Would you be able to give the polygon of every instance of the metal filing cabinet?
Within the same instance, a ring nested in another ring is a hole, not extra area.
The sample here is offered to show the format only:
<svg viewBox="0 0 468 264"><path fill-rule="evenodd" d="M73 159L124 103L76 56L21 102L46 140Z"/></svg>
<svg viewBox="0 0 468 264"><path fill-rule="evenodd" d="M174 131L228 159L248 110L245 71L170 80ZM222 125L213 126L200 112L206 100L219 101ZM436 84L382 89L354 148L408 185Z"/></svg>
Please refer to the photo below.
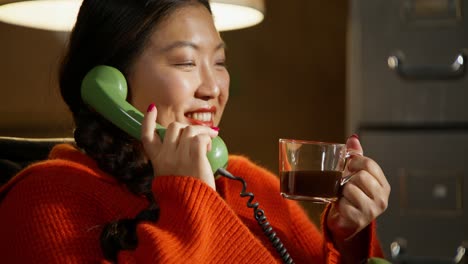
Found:
<svg viewBox="0 0 468 264"><path fill-rule="evenodd" d="M408 254L423 256L454 257L457 246L468 239L468 79L466 75L466 66L468 42L468 1L456 0L352 0L350 7L350 13L348 45L348 134L358 131L366 154L376 160L382 166L392 187L388 211L378 219L378 233L388 256L391 242L398 238L406 239Z"/></svg>

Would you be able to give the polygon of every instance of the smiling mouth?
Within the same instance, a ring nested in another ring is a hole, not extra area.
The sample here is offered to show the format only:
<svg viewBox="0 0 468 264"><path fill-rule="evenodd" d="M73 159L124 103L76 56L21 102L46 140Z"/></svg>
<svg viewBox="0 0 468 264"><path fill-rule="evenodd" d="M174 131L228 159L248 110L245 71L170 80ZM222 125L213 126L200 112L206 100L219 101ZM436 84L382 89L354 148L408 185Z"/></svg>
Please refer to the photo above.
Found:
<svg viewBox="0 0 468 264"><path fill-rule="evenodd" d="M213 126L214 112L207 112L203 111L199 112L198 111L196 112L190 112L186 114L185 115L191 124L196 125Z"/></svg>

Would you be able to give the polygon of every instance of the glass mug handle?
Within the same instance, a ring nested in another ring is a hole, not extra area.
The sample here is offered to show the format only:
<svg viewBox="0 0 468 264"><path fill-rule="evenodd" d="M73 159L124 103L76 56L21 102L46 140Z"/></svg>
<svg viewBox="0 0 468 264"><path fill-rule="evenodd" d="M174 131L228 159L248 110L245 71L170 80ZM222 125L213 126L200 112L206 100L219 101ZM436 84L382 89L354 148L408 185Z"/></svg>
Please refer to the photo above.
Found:
<svg viewBox="0 0 468 264"><path fill-rule="evenodd" d="M349 159L353 156L363 156L363 153L359 151L353 150L347 150L345 157L345 162L343 168L343 170L347 170L346 169ZM340 184L340 188L344 188L342 187L351 179L353 175L349 175L343 177Z"/></svg>

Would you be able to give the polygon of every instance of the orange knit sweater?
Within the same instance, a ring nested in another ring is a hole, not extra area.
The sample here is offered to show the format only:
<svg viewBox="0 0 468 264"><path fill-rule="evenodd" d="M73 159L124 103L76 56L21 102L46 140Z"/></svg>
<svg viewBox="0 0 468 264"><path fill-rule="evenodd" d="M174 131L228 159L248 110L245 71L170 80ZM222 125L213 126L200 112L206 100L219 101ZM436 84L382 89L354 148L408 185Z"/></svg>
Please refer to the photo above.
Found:
<svg viewBox="0 0 468 264"><path fill-rule="evenodd" d="M104 224L119 218L133 217L148 206L147 199L132 194L121 184L98 168L94 161L70 145L58 145L51 151L49 160L30 166L0 189L0 258L2 263L89 263L104 262L99 243L99 237ZM278 255L254 218L252 209L246 207L247 198L240 198L241 183L224 178L216 180L217 192L210 188L200 180L184 176L161 176L154 179L152 191L160 208L160 219L156 222L143 222L137 226L139 245L134 251L121 251L118 263L280 263ZM337 263L340 255L311 222L296 202L283 199L279 194L279 182L273 174L240 156L230 156L228 170L233 174L243 177L248 185L247 190L253 192L265 214L296 263ZM382 256L372 224L369 233L370 237L369 256Z"/></svg>

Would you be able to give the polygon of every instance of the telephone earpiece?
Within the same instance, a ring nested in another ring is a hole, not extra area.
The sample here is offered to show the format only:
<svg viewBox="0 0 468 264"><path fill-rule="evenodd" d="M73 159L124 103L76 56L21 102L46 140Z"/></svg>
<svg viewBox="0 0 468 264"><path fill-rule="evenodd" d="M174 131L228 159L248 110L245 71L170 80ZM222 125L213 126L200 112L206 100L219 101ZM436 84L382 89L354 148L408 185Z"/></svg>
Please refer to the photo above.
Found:
<svg viewBox="0 0 468 264"><path fill-rule="evenodd" d="M81 96L83 101L108 120L130 135L137 139L141 139L141 126L143 119L143 114L126 101L127 93L127 83L123 74L117 68L103 65L95 67L87 73L82 82L81 87ZM206 154L214 173L220 168L227 167L228 155L227 147L221 138L218 136L212 139L212 150ZM163 141L165 133L165 128L156 123L156 131Z"/></svg>

